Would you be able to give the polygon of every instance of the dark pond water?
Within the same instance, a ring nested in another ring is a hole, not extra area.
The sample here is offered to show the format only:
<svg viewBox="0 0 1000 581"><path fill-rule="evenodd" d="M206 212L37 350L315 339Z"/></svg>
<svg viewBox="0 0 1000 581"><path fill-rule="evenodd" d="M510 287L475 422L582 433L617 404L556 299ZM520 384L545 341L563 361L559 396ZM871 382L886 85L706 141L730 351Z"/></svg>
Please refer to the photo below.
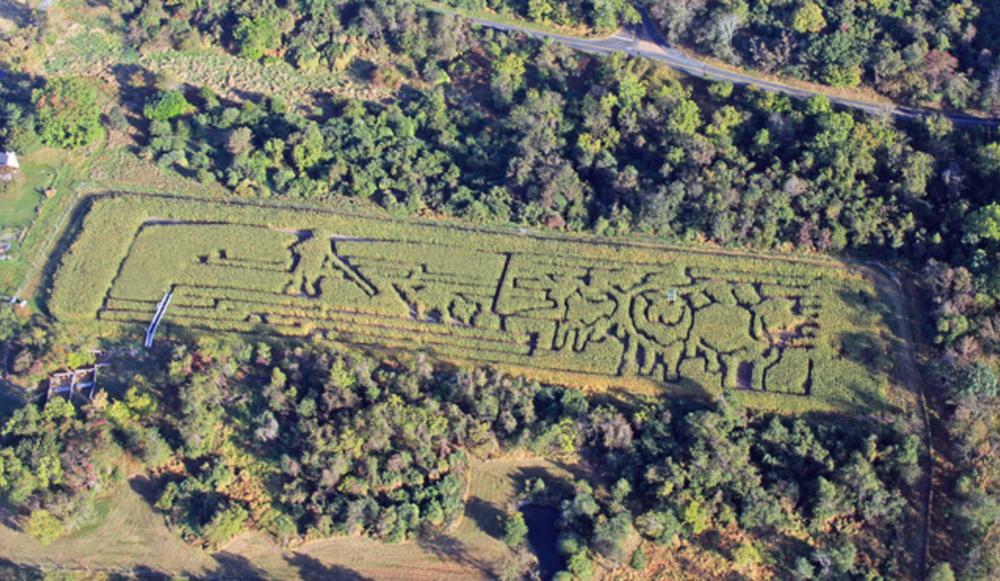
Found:
<svg viewBox="0 0 1000 581"><path fill-rule="evenodd" d="M530 548L538 558L540 571L543 580L549 580L563 567L563 560L557 549L557 538L558 534L557 523L559 512L555 508L536 505L525 505L520 508L528 528L527 542Z"/></svg>

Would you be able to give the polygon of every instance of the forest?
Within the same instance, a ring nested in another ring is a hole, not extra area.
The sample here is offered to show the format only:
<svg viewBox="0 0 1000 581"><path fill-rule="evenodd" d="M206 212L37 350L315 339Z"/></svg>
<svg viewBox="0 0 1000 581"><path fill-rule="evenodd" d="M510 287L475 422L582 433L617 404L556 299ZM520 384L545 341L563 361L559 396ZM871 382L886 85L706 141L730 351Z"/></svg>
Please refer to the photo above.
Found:
<svg viewBox="0 0 1000 581"><path fill-rule="evenodd" d="M865 87L901 103L934 105L957 109L1000 110L1000 46L995 38L1000 30L1000 12L994 3L966 0L958 2L931 2L882 0L844 3L830 0L783 0L764 2L717 0L644 0L631 4L606 0L590 2L554 2L550 0L450 0L447 4L479 14L487 11L548 25L576 28L607 34L619 26L637 24L644 9L669 42L753 71L844 88Z"/></svg>
<svg viewBox="0 0 1000 581"><path fill-rule="evenodd" d="M739 550L755 564L769 563L775 574L805 579L876 573L892 577L910 566L907 552L909 497L919 474L916 437L897 430L824 420L812 422L753 412L720 401L715 406L650 398L631 409L586 398L578 389L542 385L487 370L436 365L422 354L405 359L375 359L360 352L319 345L275 344L207 336L170 347L156 367L134 377L122 396L104 394L78 409L61 398L20 408L0 431L0 495L27 515L25 529L45 543L72 532L86 517L95 497L122 476L120 465L139 461L158 475L156 507L181 537L200 546L217 547L247 528L265 531L281 542L360 532L393 543L443 530L461 514L470 457L487 458L517 447L545 456L593 455L601 461L604 485L581 483L556 498L540 484L524 490L561 506L559 545L565 570L558 578L587 578L594 557L624 564L635 556L625 548L636 533L654 543L669 545L681 538L710 543L709 529L736 531L747 539ZM517 579L532 561L515 557L495 571L500 578Z"/></svg>
<svg viewBox="0 0 1000 581"><path fill-rule="evenodd" d="M1000 29L1000 12L995 3L966 0L961 2L877 1L848 3L824 0L757 2L710 0L645 0L651 14L669 40L695 47L698 51L757 70L809 80L837 87L867 86L890 98L909 103L932 103L960 109L970 108L996 111L1000 105L1000 45L997 40Z"/></svg>

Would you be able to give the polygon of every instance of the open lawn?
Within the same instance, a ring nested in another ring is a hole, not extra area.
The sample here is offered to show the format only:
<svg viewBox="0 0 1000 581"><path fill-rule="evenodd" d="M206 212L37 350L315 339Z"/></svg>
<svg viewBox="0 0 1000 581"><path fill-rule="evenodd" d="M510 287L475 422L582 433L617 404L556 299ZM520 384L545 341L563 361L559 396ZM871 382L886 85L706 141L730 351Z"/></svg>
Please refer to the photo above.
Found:
<svg viewBox="0 0 1000 581"><path fill-rule="evenodd" d="M45 258L46 245L55 235L61 226L61 221L73 205L71 192L76 162L69 159L66 151L43 149L20 158L21 171L15 180L0 190L0 232L7 232L7 237L13 237L13 243L8 252L9 260L0 261L0 295L13 294L22 283L31 266L40 264ZM52 199L46 199L45 192L50 188L55 194Z"/></svg>
<svg viewBox="0 0 1000 581"><path fill-rule="evenodd" d="M5 185L0 185L0 229L7 227L23 227L29 225L35 217L38 206L44 198L44 192L47 188L56 187L65 177L66 170L64 164L66 153L58 150L45 149L26 156L22 156L19 160L21 168L15 180Z"/></svg>
<svg viewBox="0 0 1000 581"><path fill-rule="evenodd" d="M893 400L889 378L893 365L895 316L869 270L830 260L687 249L615 240L534 234L281 207L125 194L95 196L70 251L64 257L47 307L61 322L120 324L140 332L167 291L174 292L164 332L204 329L303 336L316 334L354 345L425 350L454 361L493 365L544 380L584 387L703 396L725 393L754 406L795 411L884 411Z"/></svg>
<svg viewBox="0 0 1000 581"><path fill-rule="evenodd" d="M506 506L526 478L544 477L551 485L570 477L571 468L536 458L512 458L473 463L466 514L448 534L432 539L390 545L362 537L349 537L309 542L292 549L282 549L264 534L252 533L239 536L214 555L184 543L165 526L163 518L143 499L144 484L141 478L119 487L100 503L107 508L107 514L71 537L59 539L46 547L0 520L0 558L39 567L96 571L151 570L173 575L218 573L227 578L253 578L253 574L269 578L410 580L453 579L486 579L497 563L510 554L502 541L502 515Z"/></svg>

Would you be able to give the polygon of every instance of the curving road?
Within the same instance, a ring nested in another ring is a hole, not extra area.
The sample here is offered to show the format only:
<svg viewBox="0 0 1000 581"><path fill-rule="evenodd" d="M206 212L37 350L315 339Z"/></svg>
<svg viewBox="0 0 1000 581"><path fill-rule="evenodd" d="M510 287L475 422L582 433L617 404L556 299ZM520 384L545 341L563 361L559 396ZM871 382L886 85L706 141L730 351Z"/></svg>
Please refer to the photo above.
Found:
<svg viewBox="0 0 1000 581"><path fill-rule="evenodd" d="M958 113L950 113L892 104L881 104L833 95L823 91L796 87L719 67L689 56L672 47L662 36L645 13L641 24L629 29L622 29L613 35L602 38L581 38L539 30L526 25L465 16L456 11L434 7L434 10L461 16L478 25L504 31L518 32L537 39L549 39L579 51L595 54L608 54L619 52L656 61L691 76L709 80L726 80L738 85L751 85L767 91L782 93L798 98L806 98L823 94L833 103L872 114L907 119L912 119L928 115L943 115L957 125L993 127L1000 127L1000 119L979 117Z"/></svg>

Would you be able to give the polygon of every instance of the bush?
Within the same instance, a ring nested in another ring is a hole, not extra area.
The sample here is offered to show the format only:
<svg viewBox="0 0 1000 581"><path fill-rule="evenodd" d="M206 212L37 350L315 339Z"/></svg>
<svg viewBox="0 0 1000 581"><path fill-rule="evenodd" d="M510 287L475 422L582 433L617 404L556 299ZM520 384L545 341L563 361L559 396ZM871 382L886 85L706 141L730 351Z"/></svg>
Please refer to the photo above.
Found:
<svg viewBox="0 0 1000 581"><path fill-rule="evenodd" d="M515 549L522 547L524 545L528 531L528 528L525 522L523 514L519 511L515 511L507 515L505 526L505 530L504 541L510 548Z"/></svg>
<svg viewBox="0 0 1000 581"><path fill-rule="evenodd" d="M641 571L645 569L648 563L648 559L644 551L640 547L635 549L631 557L630 565L633 569Z"/></svg>
<svg viewBox="0 0 1000 581"><path fill-rule="evenodd" d="M36 118L39 135L44 144L62 148L75 148L85 146L103 137L103 129L100 122L100 112L97 89L90 83L78 78L55 78L49 80L45 87L34 92L32 97L36 107Z"/></svg>
<svg viewBox="0 0 1000 581"><path fill-rule="evenodd" d="M59 537L64 533L64 527L62 522L45 509L37 509L31 513L24 526L25 531L44 545L47 545Z"/></svg>
<svg viewBox="0 0 1000 581"><path fill-rule="evenodd" d="M218 547L231 539L242 531L248 517L247 511L240 505L233 504L227 508L217 511L208 525L204 526L203 535L204 539L213 547Z"/></svg>
<svg viewBox="0 0 1000 581"><path fill-rule="evenodd" d="M162 92L152 101L146 104L143 111L145 117L151 121L168 121L176 117L187 114L193 111L194 107L187 101L181 91L176 90Z"/></svg>
<svg viewBox="0 0 1000 581"><path fill-rule="evenodd" d="M955 581L955 575L950 564L947 562L942 562L934 565L929 574L928 581Z"/></svg>

